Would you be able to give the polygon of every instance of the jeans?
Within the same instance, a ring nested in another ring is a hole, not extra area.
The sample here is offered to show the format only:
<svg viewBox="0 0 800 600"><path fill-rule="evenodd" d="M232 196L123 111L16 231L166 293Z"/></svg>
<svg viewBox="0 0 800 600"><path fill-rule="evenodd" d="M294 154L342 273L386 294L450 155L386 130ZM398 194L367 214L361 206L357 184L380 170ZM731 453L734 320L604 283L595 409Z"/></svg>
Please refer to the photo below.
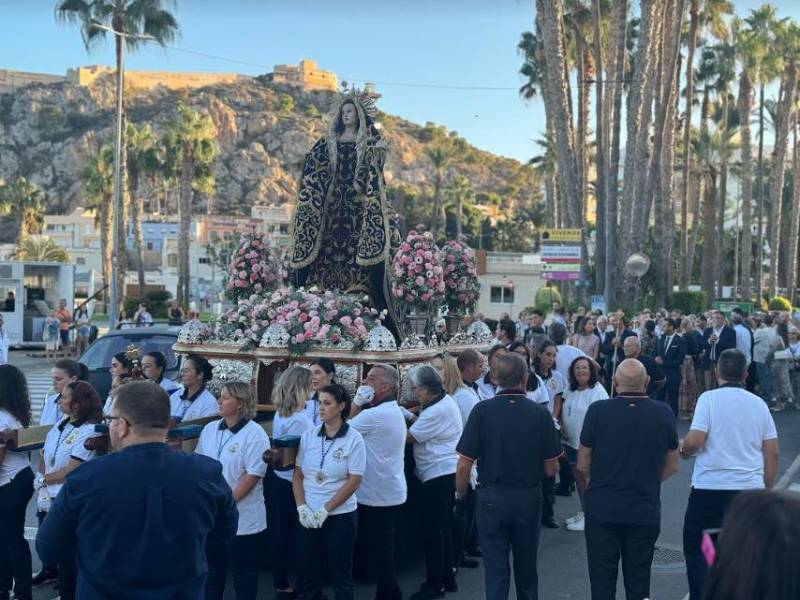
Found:
<svg viewBox="0 0 800 600"><path fill-rule="evenodd" d="M621 557L626 599L631 600L642 600L650 596L650 586L651 570L655 544L660 530L660 525L649 526L604 522L587 515L585 523L585 535L592 600L614 600L616 596L616 588L619 561Z"/></svg>
<svg viewBox="0 0 800 600"><path fill-rule="evenodd" d="M422 500L425 511L420 515L423 532L423 544L426 562L426 580L429 585L437 590L443 588L445 584L453 579L451 515L453 506L455 490L455 475L451 474L434 478L422 484Z"/></svg>
<svg viewBox="0 0 800 600"><path fill-rule="evenodd" d="M299 521L292 489L292 483L277 476L273 470L269 469L266 478L265 490L269 490L270 499L266 502L269 513L268 521L272 536L273 546L273 585L276 590L286 590L291 586L289 574L294 563L296 574L296 583L294 587L297 591L302 588L302 576L300 569L302 562L298 557L299 547L296 540Z"/></svg>
<svg viewBox="0 0 800 600"><path fill-rule="evenodd" d="M13 582L16 597L20 600L29 600L31 596L31 578L32 562L30 548L24 537L24 528L26 507L33 494L33 472L29 467L21 471L8 483L0 487L0 595L10 593Z"/></svg>
<svg viewBox="0 0 800 600"><path fill-rule="evenodd" d="M208 562L208 573L205 589L205 600L222 600L224 592L228 569L230 569L236 600L255 600L258 586L258 563L256 559L261 548L260 540L261 534L238 535L226 541L208 539L206 547Z"/></svg>
<svg viewBox="0 0 800 600"><path fill-rule="evenodd" d="M767 363L760 362L756 362L755 365L757 382L760 389L762 399L766 402L770 402L772 398L772 385L770 369Z"/></svg>
<svg viewBox="0 0 800 600"><path fill-rule="evenodd" d="M318 600L322 599L323 575L323 565L327 562L334 588L335 600L353 600L353 585L352 572L353 552L357 530L357 512L352 512L328 516L321 529L309 529L299 526L298 540L302 549L302 562L308 567L304 573L304 583L303 592L304 600Z"/></svg>
<svg viewBox="0 0 800 600"><path fill-rule="evenodd" d="M728 506L739 491L723 490L708 490L692 488L689 498L685 516L683 532L683 548L685 557L690 596L690 600L701 600L703 596L703 590L708 569L701 547L702 533L705 529L719 528L722 524L724 514Z"/></svg>
<svg viewBox="0 0 800 600"><path fill-rule="evenodd" d="M538 600L538 588L537 558L540 529L542 495L539 487L528 489L512 489L497 487L479 487L477 495L476 517L483 555L486 600L507 600L510 584L509 550L513 557L514 580L517 600Z"/></svg>
<svg viewBox="0 0 800 600"><path fill-rule="evenodd" d="M402 594L397 581L395 565L395 524L401 506L388 506L376 507L359 504L358 509L359 530L366 540L366 547L373 565L376 582L375 600L399 600Z"/></svg>

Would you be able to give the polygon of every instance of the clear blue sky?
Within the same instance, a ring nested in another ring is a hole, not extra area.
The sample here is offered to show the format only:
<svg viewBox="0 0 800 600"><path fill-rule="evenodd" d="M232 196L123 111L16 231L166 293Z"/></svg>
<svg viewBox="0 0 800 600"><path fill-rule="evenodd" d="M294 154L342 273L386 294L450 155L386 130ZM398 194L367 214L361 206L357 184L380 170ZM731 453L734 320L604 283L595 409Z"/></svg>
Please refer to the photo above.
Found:
<svg viewBox="0 0 800 600"><path fill-rule="evenodd" d="M531 140L539 136L545 117L540 101L528 106L519 99L516 89L523 82L518 72L521 61L515 48L522 31L531 29L534 18L533 0L177 0L177 15L182 30L175 46L264 66L249 66L207 58L173 49L146 48L127 58L128 69L254 73L268 72L274 64L298 62L303 57L316 59L322 68L331 70L347 81L376 80L382 94L381 109L419 123L433 121L456 131L478 147L525 161L538 152ZM68 67L90 64L113 64L112 40L88 54L76 27L55 22L55 0L0 0L0 68L63 74ZM462 86L504 87L513 89L484 91L437 89L389 85L390 82ZM800 18L800 0L776 0L781 16ZM734 0L738 13L743 15L762 0Z"/></svg>

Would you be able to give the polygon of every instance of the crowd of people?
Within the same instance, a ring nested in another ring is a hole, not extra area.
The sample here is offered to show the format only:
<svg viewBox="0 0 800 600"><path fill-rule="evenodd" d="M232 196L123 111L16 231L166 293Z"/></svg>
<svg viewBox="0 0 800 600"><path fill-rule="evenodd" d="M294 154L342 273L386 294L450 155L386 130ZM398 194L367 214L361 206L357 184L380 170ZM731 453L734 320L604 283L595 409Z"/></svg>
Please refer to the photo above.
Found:
<svg viewBox="0 0 800 600"><path fill-rule="evenodd" d="M753 596L732 595L733 579L743 577L743 561L732 548L748 525L738 523L727 507L748 504L776 529L788 515L800 516L796 500L759 490L773 486L778 460L777 432L770 411L793 405L794 396L774 396L781 383L775 362L786 361L786 390L791 391L794 366L781 353L783 316L746 317L735 313L729 323L720 312L695 317L645 312L630 321L624 315L568 314L557 305L549 316L533 311L517 323L505 317L495 325L496 339L487 356L473 349L439 356L408 371L405 387L395 366L373 364L353 396L336 379L336 365L326 357L285 369L270 392L275 409L271 440L256 418L256 400L251 382L225 382L218 397L209 390L214 368L205 357L192 353L182 360L179 384L168 379L164 354L130 349L112 358L110 395L102 400L88 381L86 367L67 357L53 363L53 392L44 401L39 425L51 427L35 469L25 454L0 450L0 598L30 599L32 586L56 580L61 598L222 598L229 575L237 600L256 599L264 531L270 531L273 586L278 600L320 600L325 582L331 582L337 600L353 598L353 557L357 536L366 546L378 600L400 600L403 595L396 573L395 538L412 486L422 508L418 515L426 578L409 596L414 600L436 599L458 590L458 572L484 564L486 598L507 598L513 571L518 598L538 598L537 553L540 527L561 528L554 516L555 496L577 494L579 510L563 524L568 531L584 532L593 599L614 598L620 559L628 598L649 598L651 562L660 527L660 485L677 471L678 459L696 457L684 525L684 548L691 599L796 598L798 582L783 572L780 583L751 575L742 584ZM24 374L14 366L0 365L0 430L31 426L31 409ZM204 417L213 419L203 427L193 453L187 454L166 443L168 428ZM40 524L36 547L43 565L39 573L31 574L31 555L23 536L26 508L34 495ZM774 535L753 546L796 557L799 538ZM96 425L106 422L114 452L98 458ZM692 418L687 437L679 441L676 420ZM753 556L748 571L771 560L769 555ZM797 334L786 345L794 356Z"/></svg>

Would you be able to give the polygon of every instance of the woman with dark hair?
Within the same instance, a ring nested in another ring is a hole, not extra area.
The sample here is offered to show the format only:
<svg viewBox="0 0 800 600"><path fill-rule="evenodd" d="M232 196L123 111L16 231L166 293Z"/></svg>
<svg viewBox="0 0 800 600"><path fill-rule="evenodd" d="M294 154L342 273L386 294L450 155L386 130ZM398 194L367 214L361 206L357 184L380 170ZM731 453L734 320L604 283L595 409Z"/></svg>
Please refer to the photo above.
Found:
<svg viewBox="0 0 800 600"><path fill-rule="evenodd" d="M30 456L26 453L7 451L5 443L0 443L0 532L0 566L0 598L9 598L13 582L15 598L24 600L32 598L31 551L24 537L24 531L26 508L33 494L33 472L30 467ZM27 383L23 374L16 366L0 364L0 430L19 430L31 425L31 409Z"/></svg>
<svg viewBox="0 0 800 600"><path fill-rule="evenodd" d="M523 357L528 367L529 373L526 392L526 396L533 401L546 406L549 404L549 396L543 382L533 370L529 348L522 341L515 341L510 344L508 348L509 352L515 353Z"/></svg>
<svg viewBox="0 0 800 600"><path fill-rule="evenodd" d="M135 364L127 352L119 352L112 357L111 366L108 371L111 376L111 385L109 393L105 401L103 409L103 414L109 416L115 393L119 386L131 379Z"/></svg>
<svg viewBox="0 0 800 600"><path fill-rule="evenodd" d="M507 353L508 349L502 344L495 344L490 350L488 354L487 361L489 367L488 371L475 382L478 388L478 395L481 400L492 398L496 395L497 385L496 376L496 358L501 355Z"/></svg>
<svg viewBox="0 0 800 600"><path fill-rule="evenodd" d="M600 351L600 339L595 333L595 320L590 316L578 317L574 334L571 339L571 345L578 348L586 355L597 361Z"/></svg>
<svg viewBox="0 0 800 600"><path fill-rule="evenodd" d="M64 387L59 402L61 411L65 418L48 432L39 462L38 473L34 486L38 491L37 506L40 512L47 513L52 501L57 495L64 483L66 476L86 461L93 459L97 453L93 450L86 450L85 443L89 438L96 437L95 425L101 422L103 416L101 400L94 388L88 382L74 381ZM73 558L61 561L58 566L59 595L66 600L73 600L75 591L76 567Z"/></svg>
<svg viewBox="0 0 800 600"><path fill-rule="evenodd" d="M312 393L305 405L305 411L314 426L320 424L319 409L319 390L334 383L336 374L335 365L330 359L323 357L313 361L310 366L311 373Z"/></svg>
<svg viewBox="0 0 800 600"><path fill-rule="evenodd" d="M176 391L179 387L175 382L165 376L167 365L167 358L161 351L150 351L143 356L142 361L142 372L145 378L149 379L156 383L170 395Z"/></svg>
<svg viewBox="0 0 800 600"><path fill-rule="evenodd" d="M366 464L365 444L361 434L344 421L349 413L350 398L342 385L332 384L319 389L321 427L315 427L302 434L293 479L293 491L301 526L298 540L302 549L304 586L303 596L310 600L320 600L323 583L323 566L327 561L337 600L353 600L352 559L357 527L357 502L354 494L360 485Z"/></svg>
<svg viewBox="0 0 800 600"><path fill-rule="evenodd" d="M653 319L647 319L644 323L640 337L640 341L643 354L653 357L656 355L657 347L657 337L655 333L656 323Z"/></svg>
<svg viewBox="0 0 800 600"><path fill-rule="evenodd" d="M705 587L704 600L784 600L800 598L800 570L796 567L800 561L800 497L793 493L760 490L740 492L732 501L726 513L713 554L706 551L706 558L711 564Z"/></svg>
<svg viewBox="0 0 800 600"><path fill-rule="evenodd" d="M86 304L82 304L75 312L76 338L77 352L77 356L81 356L88 346L91 325L91 321Z"/></svg>
<svg viewBox="0 0 800 600"><path fill-rule="evenodd" d="M56 361L51 369L51 376L53 388L53 393L48 395L45 399L43 403L39 421L39 425L53 425L63 420L63 416L59 408L59 400L64 387L71 382L88 379L88 368L83 364L71 359L64 358Z"/></svg>
<svg viewBox="0 0 800 600"><path fill-rule="evenodd" d="M564 448L566 457L569 462L580 500L581 510L574 516L566 520L568 531L584 531L584 524L583 504L586 485L585 477L577 468L577 453L580 442L580 436L585 416L589 406L595 401L609 398L604 386L599 383L598 369L596 363L587 357L578 357L571 362L569 369L569 388L564 395L564 402L561 418L562 435L566 438Z"/></svg>
<svg viewBox="0 0 800 600"><path fill-rule="evenodd" d="M170 397L171 415L175 422L188 421L218 414L218 406L216 397L205 386L213 378L213 367L205 357L195 354L188 354L183 363L181 370L181 381L184 387L175 391Z"/></svg>

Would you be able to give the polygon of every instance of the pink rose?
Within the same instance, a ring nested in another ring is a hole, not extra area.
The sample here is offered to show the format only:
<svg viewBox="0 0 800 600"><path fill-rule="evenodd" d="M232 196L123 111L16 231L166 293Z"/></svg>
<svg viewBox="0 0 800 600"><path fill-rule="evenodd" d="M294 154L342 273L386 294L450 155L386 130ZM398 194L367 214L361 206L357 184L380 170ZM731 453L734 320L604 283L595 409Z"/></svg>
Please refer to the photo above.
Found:
<svg viewBox="0 0 800 600"><path fill-rule="evenodd" d="M416 285L421 286L422 286L425 284L425 280L420 276L415 279L415 281Z"/></svg>

